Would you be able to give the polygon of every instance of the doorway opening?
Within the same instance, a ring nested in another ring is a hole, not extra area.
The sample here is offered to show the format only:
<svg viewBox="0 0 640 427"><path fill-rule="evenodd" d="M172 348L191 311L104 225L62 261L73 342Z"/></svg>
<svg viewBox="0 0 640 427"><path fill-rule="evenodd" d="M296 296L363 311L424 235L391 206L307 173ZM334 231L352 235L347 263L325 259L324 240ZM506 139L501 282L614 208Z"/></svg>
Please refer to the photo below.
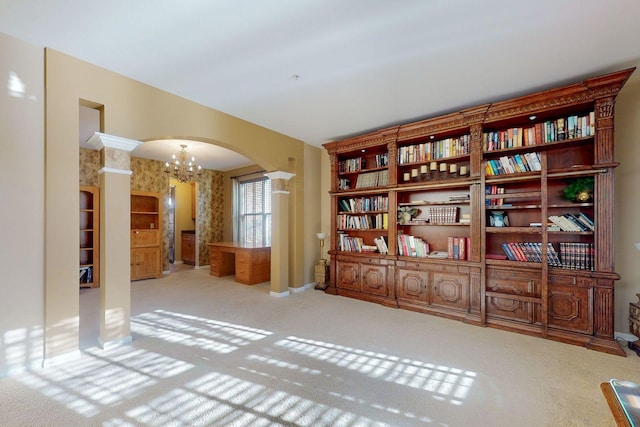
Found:
<svg viewBox="0 0 640 427"><path fill-rule="evenodd" d="M182 183L172 178L170 181L169 231L169 249L170 271L172 272L193 269L197 267L196 228L197 185L195 182L187 183Z"/></svg>

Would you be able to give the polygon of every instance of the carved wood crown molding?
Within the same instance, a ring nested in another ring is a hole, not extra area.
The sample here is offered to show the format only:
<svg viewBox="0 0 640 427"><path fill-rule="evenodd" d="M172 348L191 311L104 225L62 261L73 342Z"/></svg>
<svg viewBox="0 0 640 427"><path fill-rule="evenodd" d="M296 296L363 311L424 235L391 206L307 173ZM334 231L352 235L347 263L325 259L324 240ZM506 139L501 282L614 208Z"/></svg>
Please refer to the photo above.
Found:
<svg viewBox="0 0 640 427"><path fill-rule="evenodd" d="M400 129L398 133L398 139L399 141L412 139L420 137L429 136L441 132L452 130L463 127L466 125L464 118L460 118L455 120L444 122L429 124L424 124L423 126L404 129Z"/></svg>
<svg viewBox="0 0 640 427"><path fill-rule="evenodd" d="M396 141L396 135L395 133L391 135L385 135L377 137L366 137L366 135L357 139L351 140L346 140L350 142L348 142L348 147L344 147L344 145L338 145L335 149L336 153L348 152L373 147L390 143ZM347 143L346 141L340 141L341 143L346 145ZM359 141L358 139L363 138Z"/></svg>
<svg viewBox="0 0 640 427"><path fill-rule="evenodd" d="M471 139L473 140L477 140L482 138L483 129L482 129L481 125L477 125L479 126L472 126L470 129Z"/></svg>
<svg viewBox="0 0 640 427"><path fill-rule="evenodd" d="M615 102L613 98L602 99L597 101L595 105L595 113L597 119L605 118L609 118L613 116L614 110L614 106Z"/></svg>
<svg viewBox="0 0 640 427"><path fill-rule="evenodd" d="M473 139L482 138L482 126L487 123L511 119L553 110L557 110L582 104L593 103L597 118L612 117L615 98L635 68L631 68L602 76L586 79L581 82L554 89L534 93L517 98L474 107L448 114L402 125L343 140L331 142L323 145L330 154L350 152L390 143L411 141L453 131L461 131L468 128Z"/></svg>

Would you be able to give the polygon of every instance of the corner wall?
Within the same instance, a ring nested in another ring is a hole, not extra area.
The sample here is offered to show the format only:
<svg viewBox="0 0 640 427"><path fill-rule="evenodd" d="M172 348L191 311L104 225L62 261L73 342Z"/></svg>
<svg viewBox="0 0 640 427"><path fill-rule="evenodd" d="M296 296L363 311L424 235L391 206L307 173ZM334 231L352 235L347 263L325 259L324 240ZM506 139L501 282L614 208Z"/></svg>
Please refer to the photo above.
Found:
<svg viewBox="0 0 640 427"><path fill-rule="evenodd" d="M634 247L634 242L640 242L640 101L640 70L636 70L620 92L616 100L615 111L615 140L616 160L621 164L615 171L615 210L614 214L615 238L615 270L622 276L615 286L615 331L629 333L629 303L638 302L636 294L640 292L640 252Z"/></svg>
<svg viewBox="0 0 640 427"><path fill-rule="evenodd" d="M44 57L42 49L0 33L0 121L0 143L2 150L0 157L0 258L0 269L2 276L0 283L0 376L41 364L43 357L44 288L44 176Z"/></svg>

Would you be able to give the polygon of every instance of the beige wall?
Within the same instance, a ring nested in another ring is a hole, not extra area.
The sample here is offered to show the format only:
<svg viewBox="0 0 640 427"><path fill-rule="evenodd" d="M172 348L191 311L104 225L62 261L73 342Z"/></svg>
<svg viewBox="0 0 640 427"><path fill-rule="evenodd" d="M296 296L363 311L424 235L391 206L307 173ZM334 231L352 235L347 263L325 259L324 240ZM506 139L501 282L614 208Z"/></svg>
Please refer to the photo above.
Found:
<svg viewBox="0 0 640 427"><path fill-rule="evenodd" d="M2 150L0 157L0 243L0 269L2 276L0 283L0 376L10 372L41 363L43 356L42 336L44 305L44 198L44 71L43 49L0 34L0 146ZM18 86L13 93L9 88L11 76L15 76Z"/></svg>
<svg viewBox="0 0 640 427"><path fill-rule="evenodd" d="M615 311L616 315L615 330L628 333L629 329L628 317L629 313L629 303L638 301L636 294L640 292L640 251L636 250L633 242L640 242L640 81L640 72L637 69L618 95L615 108L615 139L616 159L620 164L615 173L615 188L616 192L615 203L615 268L622 278L617 284L615 291Z"/></svg>
<svg viewBox="0 0 640 427"><path fill-rule="evenodd" d="M305 271L308 271L311 276L312 280L315 280L314 273L314 268L317 261L321 258L320 249L320 243L316 235L319 232L331 233L329 228L323 228L321 218L323 214L319 211L307 211L304 220L305 220L304 229L312 231L312 238L305 241L304 253L315 254L314 257L306 259ZM323 191L321 179L314 179L305 181L305 187L302 195L305 205L311 206L324 198L325 194L328 202L329 200L327 191ZM305 149L305 172L309 173L311 176L320 177L321 165L321 160L324 150L315 147L307 146ZM328 241L325 240L325 246ZM327 202L326 206L330 206Z"/></svg>
<svg viewBox="0 0 640 427"><path fill-rule="evenodd" d="M241 153L267 170L282 170L295 173L294 192L298 193L304 184L304 146L302 142L194 103L78 60L50 49L46 49L47 127L46 136L47 146L46 171L47 193L46 215L49 226L46 233L46 254L45 275L47 295L46 300L46 326L52 332L47 334L45 357L50 358L77 350L78 294L76 280L71 279L77 274L77 237L64 243L61 250L57 246L65 237L77 235L78 131L78 106L81 99L104 107L104 132L129 139L146 140L171 136L214 143ZM296 213L290 225L291 246L301 248L306 234L301 224L305 209L301 197L295 199L291 209ZM301 286L308 275L304 270L305 255L302 251L290 250L289 265L293 272L291 286Z"/></svg>

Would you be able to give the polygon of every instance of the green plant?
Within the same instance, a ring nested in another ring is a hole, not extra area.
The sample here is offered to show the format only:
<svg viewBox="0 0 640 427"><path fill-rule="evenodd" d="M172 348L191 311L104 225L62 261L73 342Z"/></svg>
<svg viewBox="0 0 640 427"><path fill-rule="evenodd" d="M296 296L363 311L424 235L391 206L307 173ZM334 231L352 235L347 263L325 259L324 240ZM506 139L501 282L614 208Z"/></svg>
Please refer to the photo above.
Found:
<svg viewBox="0 0 640 427"><path fill-rule="evenodd" d="M594 177L582 177L569 180L567 187L563 191L563 195L564 199L571 201L575 201L578 195L579 194L585 192L592 194L594 189Z"/></svg>
<svg viewBox="0 0 640 427"><path fill-rule="evenodd" d="M416 208L411 206L400 206L402 207L398 207L398 211L397 213L398 219L402 219L403 215L403 213L409 213L412 218L419 214L420 210Z"/></svg>

